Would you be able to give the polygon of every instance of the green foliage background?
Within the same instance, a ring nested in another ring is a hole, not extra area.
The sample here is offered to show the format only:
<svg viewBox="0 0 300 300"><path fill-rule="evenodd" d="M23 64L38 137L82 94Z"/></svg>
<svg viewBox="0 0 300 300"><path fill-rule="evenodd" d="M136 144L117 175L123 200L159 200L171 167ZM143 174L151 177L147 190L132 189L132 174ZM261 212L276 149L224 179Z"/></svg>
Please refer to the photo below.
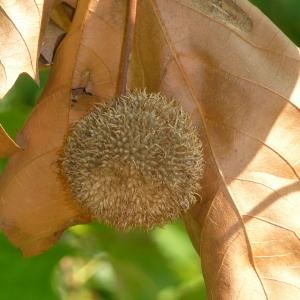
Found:
<svg viewBox="0 0 300 300"><path fill-rule="evenodd" d="M185 232L183 225L179 222L145 233L137 231L132 233L122 234L99 224L82 225L73 227L65 233L59 243L47 252L37 257L23 259L20 254L7 240L4 235L0 233L0 299L7 300L56 300L60 299L77 300L154 300L186 300L207 299L199 260ZM20 76L14 87L0 104L0 121L11 136L15 137L18 131L23 125L35 104L47 80L48 70L43 70L40 75L41 79L40 89L27 75ZM300 45L300 5L299 0L251 0L254 4L261 8L296 44ZM0 171L5 166L5 160L1 160L0 165Z"/></svg>

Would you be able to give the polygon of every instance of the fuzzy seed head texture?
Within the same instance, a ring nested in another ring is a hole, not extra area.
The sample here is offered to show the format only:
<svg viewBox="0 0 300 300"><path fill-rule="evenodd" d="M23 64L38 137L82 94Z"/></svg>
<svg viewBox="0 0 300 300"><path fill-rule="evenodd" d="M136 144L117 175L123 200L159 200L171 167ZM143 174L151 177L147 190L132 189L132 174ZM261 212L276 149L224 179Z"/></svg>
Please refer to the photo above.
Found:
<svg viewBox="0 0 300 300"><path fill-rule="evenodd" d="M121 230L128 230L136 228L150 229L157 225L161 226L175 219L181 215L196 202L201 188L200 181L203 175L204 166L202 145L197 130L192 124L189 116L175 100L169 100L161 94L135 90L105 103L95 105L87 115L73 125L66 139L58 161L60 172L63 176L73 199L89 212L94 219Z"/></svg>

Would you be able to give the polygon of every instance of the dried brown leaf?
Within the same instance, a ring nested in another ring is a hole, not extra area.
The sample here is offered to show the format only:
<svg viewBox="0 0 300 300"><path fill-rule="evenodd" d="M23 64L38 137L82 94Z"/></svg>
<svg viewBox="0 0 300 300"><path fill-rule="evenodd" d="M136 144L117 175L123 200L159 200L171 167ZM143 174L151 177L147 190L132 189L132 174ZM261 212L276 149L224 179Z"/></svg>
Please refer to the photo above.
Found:
<svg viewBox="0 0 300 300"><path fill-rule="evenodd" d="M71 8L70 7L65 5L65 4L60 1L56 1L59 3L56 3L56 4L51 12L50 18L55 24L65 32L68 32L70 28L71 24L71 17L67 12L67 8Z"/></svg>
<svg viewBox="0 0 300 300"><path fill-rule="evenodd" d="M18 77L20 73L27 73L35 79L38 79L37 68L37 62L43 29L48 18L49 11L54 1L55 0L34 0L12 1L0 0L0 86L0 100L12 86Z"/></svg>
<svg viewBox="0 0 300 300"><path fill-rule="evenodd" d="M50 20L47 25L46 28L44 36L40 56L41 54L40 61L42 60L46 65L51 65L53 62L54 55L56 50L63 38L65 34L65 32L54 23Z"/></svg>
<svg viewBox="0 0 300 300"><path fill-rule="evenodd" d="M63 183L59 178L56 163L57 157L70 123L80 118L93 103L113 96L115 92L121 53L125 16L125 2L120 7L112 0L101 1L101 6L97 0L79 2L70 30L58 49L51 74L46 88L39 103L29 119L20 135L25 150L13 156L0 179L0 194L1 200L0 213L2 222L1 226L11 241L22 250L24 255L35 255L49 248L66 228L73 224L87 222L90 218L70 200ZM111 35L111 40L104 44L98 42ZM92 91L94 96L86 95L86 91ZM71 98L74 100L71 111Z"/></svg>
<svg viewBox="0 0 300 300"><path fill-rule="evenodd" d="M66 227L79 222L85 222L88 218L74 205L70 202L57 173L55 162L65 134L68 129L70 102L70 90L75 62L83 25L82 20L86 13L87 3L83 4L77 9L77 17L72 26L69 34L57 55L55 66L52 71L52 75L38 105L20 134L25 150L14 155L0 178L0 193L1 199L0 204L1 226L12 242L21 249L24 255L32 255L40 253L52 245Z"/></svg>
<svg viewBox="0 0 300 300"><path fill-rule="evenodd" d="M300 59L299 50L259 11L246 1L233 1L149 0L139 2L135 47L130 72L131 87L146 87L178 99L200 127L205 147L207 162L202 201L192 209L184 219L197 251L201 256L204 273L210 299L300 299L300 250L299 235L300 221L299 190L300 152L299 75Z"/></svg>

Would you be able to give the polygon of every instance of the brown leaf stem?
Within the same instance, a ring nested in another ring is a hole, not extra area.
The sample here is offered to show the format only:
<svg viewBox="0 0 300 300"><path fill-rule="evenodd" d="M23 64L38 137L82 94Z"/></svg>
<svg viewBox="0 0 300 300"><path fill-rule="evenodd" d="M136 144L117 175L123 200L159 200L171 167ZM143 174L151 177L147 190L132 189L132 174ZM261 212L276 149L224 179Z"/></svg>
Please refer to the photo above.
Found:
<svg viewBox="0 0 300 300"><path fill-rule="evenodd" d="M121 56L119 72L118 85L117 83L116 95L119 96L125 93L126 92L127 80L127 76L130 56L132 49L134 38L135 25L136 21L137 1L139 0L129 0L128 4L127 21L124 37L123 43L123 47Z"/></svg>

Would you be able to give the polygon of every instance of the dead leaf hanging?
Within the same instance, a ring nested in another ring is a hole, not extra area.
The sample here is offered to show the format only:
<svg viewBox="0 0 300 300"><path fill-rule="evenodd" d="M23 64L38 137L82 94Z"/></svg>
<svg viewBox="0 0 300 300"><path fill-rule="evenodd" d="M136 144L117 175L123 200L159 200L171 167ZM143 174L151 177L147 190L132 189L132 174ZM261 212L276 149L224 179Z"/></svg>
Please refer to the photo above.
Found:
<svg viewBox="0 0 300 300"><path fill-rule="evenodd" d="M42 34L49 15L49 12L55 0L40 1L30 0L14 1L14 2L2 0L0 2L0 46L0 97L1 99L12 86L21 73L27 73L36 80L38 78L37 67L37 63Z"/></svg>

